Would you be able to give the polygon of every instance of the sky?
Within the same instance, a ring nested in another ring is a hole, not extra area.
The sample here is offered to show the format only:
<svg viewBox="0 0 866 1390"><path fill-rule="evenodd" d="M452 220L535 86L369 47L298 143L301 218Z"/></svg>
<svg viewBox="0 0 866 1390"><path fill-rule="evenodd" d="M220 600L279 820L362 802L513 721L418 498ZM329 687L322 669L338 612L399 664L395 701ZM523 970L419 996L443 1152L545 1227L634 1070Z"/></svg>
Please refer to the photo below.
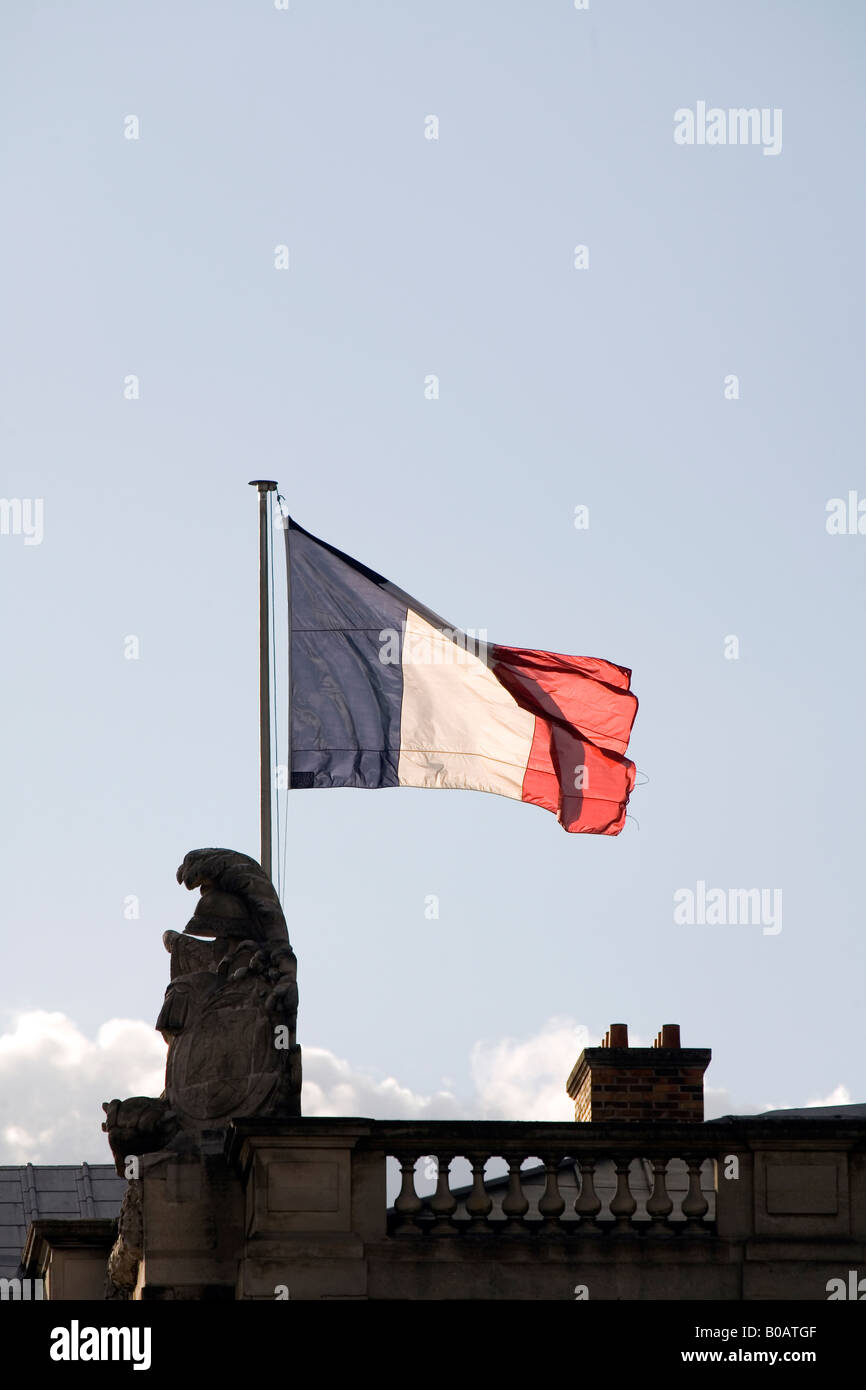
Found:
<svg viewBox="0 0 866 1390"><path fill-rule="evenodd" d="M7 0L0 18L0 173L7 198L2 237L0 596L4 793L1 799L0 1162L108 1161L100 1101L160 1090L164 1048L153 1027L169 976L161 932L184 926L195 904L173 875L186 850L210 844L258 854L257 515L249 478L274 477L298 523L381 573L453 623L502 643L605 658L629 668L640 705L629 750L640 772L620 837L567 835L546 811L471 792L298 790L283 799L285 913L298 959L306 1113L568 1119L565 1079L579 1052L620 1020L647 1046L665 1022L680 1023L684 1045L711 1047L707 1115L865 1098L863 917L864 615L864 8L853 0L591 1L442 0L173 2ZM744 923L681 919L700 884L725 896L760 888L768 912ZM764 113L755 140L737 139L737 108Z"/></svg>

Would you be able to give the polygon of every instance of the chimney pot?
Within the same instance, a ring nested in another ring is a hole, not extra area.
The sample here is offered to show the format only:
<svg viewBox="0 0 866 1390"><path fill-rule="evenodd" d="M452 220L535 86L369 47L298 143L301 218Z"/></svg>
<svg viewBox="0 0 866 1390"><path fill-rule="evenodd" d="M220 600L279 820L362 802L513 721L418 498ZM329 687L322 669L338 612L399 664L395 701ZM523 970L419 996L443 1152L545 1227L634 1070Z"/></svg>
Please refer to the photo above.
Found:
<svg viewBox="0 0 866 1390"><path fill-rule="evenodd" d="M667 1048L680 1048L681 1044L680 1039L680 1026L677 1024L666 1024L662 1026L661 1041L661 1046Z"/></svg>
<svg viewBox="0 0 866 1390"><path fill-rule="evenodd" d="M628 1039L628 1024L616 1023L611 1025L609 1032L610 1041L608 1045L612 1048L626 1048L629 1046Z"/></svg>

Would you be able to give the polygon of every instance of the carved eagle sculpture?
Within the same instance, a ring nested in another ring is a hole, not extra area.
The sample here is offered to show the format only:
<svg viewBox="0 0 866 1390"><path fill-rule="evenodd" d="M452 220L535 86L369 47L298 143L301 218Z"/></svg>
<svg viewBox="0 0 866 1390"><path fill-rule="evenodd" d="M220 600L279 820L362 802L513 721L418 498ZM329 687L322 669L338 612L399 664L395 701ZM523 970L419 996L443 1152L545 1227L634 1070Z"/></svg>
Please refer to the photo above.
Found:
<svg viewBox="0 0 866 1390"><path fill-rule="evenodd" d="M200 888L201 896L193 916L183 931L187 934L201 936L242 938L272 945L289 945L289 935L284 915L274 886L262 867L252 858L239 852L220 848L203 848L187 852L177 872L177 881L190 889Z"/></svg>
<svg viewBox="0 0 866 1390"><path fill-rule="evenodd" d="M160 1098L136 1097L104 1103L105 1123L118 1174L125 1175L129 1156L163 1151L193 1152L201 1131L225 1125L233 1115L299 1116L302 1081L301 1049L296 1040L298 1000L297 963L277 894L262 866L247 855L220 847L190 850L177 871L178 882L202 893L193 915L182 932L168 930L162 940L171 957L171 978L156 1025L168 1044L165 1090Z"/></svg>
<svg viewBox="0 0 866 1390"><path fill-rule="evenodd" d="M166 1038L189 1027L192 999L198 1000L198 1008L221 980L237 982L252 974L259 978L266 1013L284 1015L294 1044L298 1002L297 965L279 898L269 878L257 861L237 851L221 848L206 848L189 851L177 871L177 880L191 890L200 887L201 895L194 912L182 933L170 929L163 934L163 942L172 957L171 981L156 1027Z"/></svg>

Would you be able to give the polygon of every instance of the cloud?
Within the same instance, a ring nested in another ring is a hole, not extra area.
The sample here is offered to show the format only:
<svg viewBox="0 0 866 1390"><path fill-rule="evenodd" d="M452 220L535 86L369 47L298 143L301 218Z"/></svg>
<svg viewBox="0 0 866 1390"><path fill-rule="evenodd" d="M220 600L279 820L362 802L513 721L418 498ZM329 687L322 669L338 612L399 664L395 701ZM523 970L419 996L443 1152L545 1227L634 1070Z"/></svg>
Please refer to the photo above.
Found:
<svg viewBox="0 0 866 1390"><path fill-rule="evenodd" d="M100 1026L95 1039L88 1038L70 1018L60 1012L32 1011L18 1015L9 1031L0 1035L0 1163L110 1162L110 1154L102 1123L101 1103L116 1096L159 1095L164 1087L165 1044L150 1024L130 1019L111 1019ZM471 1051L469 1093L459 1097L451 1088L424 1094L392 1077L379 1078L354 1068L351 1062L322 1047L304 1046L303 1113L315 1117L348 1115L398 1119L570 1119L574 1114L563 1085L582 1047L592 1043L587 1030L567 1019L554 1018L532 1037L478 1042Z"/></svg>
<svg viewBox="0 0 866 1390"><path fill-rule="evenodd" d="M806 1108L847 1105L851 1103L851 1097L847 1087L840 1083L834 1089L826 1098L812 1099L806 1102Z"/></svg>
<svg viewBox="0 0 866 1390"><path fill-rule="evenodd" d="M705 1084L704 1093L704 1115L706 1120L718 1119L723 1116L758 1114L770 1108L769 1106L750 1103L740 1103L733 1099L730 1091L725 1088L714 1088Z"/></svg>
<svg viewBox="0 0 866 1390"><path fill-rule="evenodd" d="M478 1042L473 1046L470 1063L475 1090L473 1117L488 1120L570 1121L574 1119L574 1105L566 1093L565 1083L581 1051L586 1047L595 1045L587 1029L565 1017L554 1017L536 1034L526 1039L507 1038L496 1042Z"/></svg>
<svg viewBox="0 0 866 1390"><path fill-rule="evenodd" d="M0 1163L42 1163L111 1162L106 1136L101 1130L101 1103L116 1096L160 1093L164 1086L165 1044L150 1024L128 1019L112 1019L102 1024L95 1039L90 1039L63 1013L36 1010L18 1015L11 1030L0 1035Z"/></svg>
<svg viewBox="0 0 866 1390"><path fill-rule="evenodd" d="M358 1115L374 1118L413 1119L468 1119L573 1120L573 1105L565 1091L565 1082L582 1048L592 1044L588 1031L567 1018L553 1018L530 1038L476 1042L470 1056L471 1093L459 1098L451 1089L428 1095L415 1092L392 1077L380 1081L354 1070L349 1062L322 1048L304 1047L304 1089L302 1099L304 1113L316 1116Z"/></svg>
<svg viewBox="0 0 866 1390"><path fill-rule="evenodd" d="M0 1034L0 1163L44 1163L111 1162L107 1139L101 1128L101 1103L114 1097L160 1094L164 1086L165 1044L150 1024L135 1020L114 1018L103 1023L92 1040L61 1012L32 1011L18 1015L9 1031ZM381 1078L354 1068L351 1062L322 1047L304 1046L303 1113L312 1117L345 1116L413 1120L454 1119L567 1121L573 1118L573 1106L565 1091L565 1082L581 1050L598 1042L582 1024L557 1015L528 1037L479 1040L470 1051L467 1091L462 1096L450 1087L430 1093L416 1091L393 1076ZM726 1089L706 1088L706 1118L732 1113L746 1114L780 1107L735 1103ZM826 1098L810 1100L808 1106L850 1104L849 1090L841 1083Z"/></svg>
<svg viewBox="0 0 866 1390"><path fill-rule="evenodd" d="M451 1092L443 1091L427 1096L416 1093L390 1076L379 1082L367 1074L354 1071L349 1062L336 1056L326 1049L304 1046L303 1051L303 1076L302 1113L316 1117L339 1116L361 1116L375 1118L418 1119L465 1118L465 1109Z"/></svg>
<svg viewBox="0 0 866 1390"><path fill-rule="evenodd" d="M730 1114L743 1115L763 1114L771 1111L829 1106L838 1106L851 1104L851 1096L847 1087L840 1082L827 1097L809 1100L800 1104L791 1101L756 1104L749 1103L733 1104L729 1091L722 1089L705 1088L705 1118L711 1119Z"/></svg>

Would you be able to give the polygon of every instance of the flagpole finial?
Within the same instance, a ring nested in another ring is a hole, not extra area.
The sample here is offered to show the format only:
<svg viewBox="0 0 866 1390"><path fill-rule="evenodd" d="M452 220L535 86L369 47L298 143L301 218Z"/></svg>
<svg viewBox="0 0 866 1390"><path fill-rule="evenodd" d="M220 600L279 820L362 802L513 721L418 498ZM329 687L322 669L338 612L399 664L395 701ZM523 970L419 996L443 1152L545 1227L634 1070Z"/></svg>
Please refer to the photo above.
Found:
<svg viewBox="0 0 866 1390"><path fill-rule="evenodd" d="M259 479L257 480L251 480L248 485L257 487L261 491L275 491L278 485L277 480L269 480Z"/></svg>

